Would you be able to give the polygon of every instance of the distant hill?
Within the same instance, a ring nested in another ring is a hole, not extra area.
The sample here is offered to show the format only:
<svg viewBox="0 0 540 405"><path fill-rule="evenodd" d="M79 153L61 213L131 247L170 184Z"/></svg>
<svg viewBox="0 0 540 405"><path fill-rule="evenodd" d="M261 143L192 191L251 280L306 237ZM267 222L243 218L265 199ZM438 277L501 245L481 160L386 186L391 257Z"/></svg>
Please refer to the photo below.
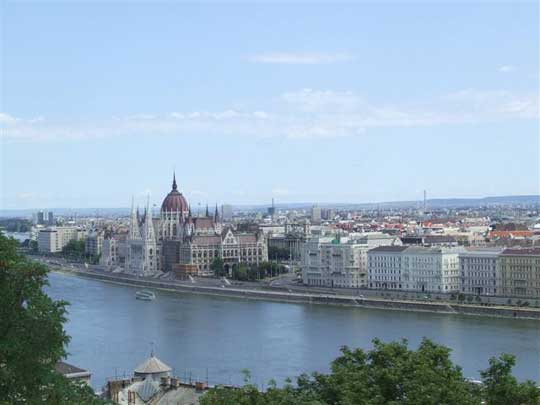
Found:
<svg viewBox="0 0 540 405"><path fill-rule="evenodd" d="M429 208L472 208L485 206L506 205L529 205L540 204L540 195L522 195L520 196L495 196L479 198L460 198L428 199L427 204ZM373 202L367 203L317 203L317 205L324 208L351 209L402 208L411 208L420 207L424 202L417 200L415 201ZM129 215L129 208L60 208L46 209L54 212L57 215L66 216L70 215L110 217ZM11 218L16 217L29 218L40 209L23 209L21 210L0 210L0 218ZM284 203L274 205L279 209L309 209L316 203L310 202L304 203ZM266 211L269 205L259 204L251 205L233 205L234 211ZM153 212L157 212L157 207Z"/></svg>

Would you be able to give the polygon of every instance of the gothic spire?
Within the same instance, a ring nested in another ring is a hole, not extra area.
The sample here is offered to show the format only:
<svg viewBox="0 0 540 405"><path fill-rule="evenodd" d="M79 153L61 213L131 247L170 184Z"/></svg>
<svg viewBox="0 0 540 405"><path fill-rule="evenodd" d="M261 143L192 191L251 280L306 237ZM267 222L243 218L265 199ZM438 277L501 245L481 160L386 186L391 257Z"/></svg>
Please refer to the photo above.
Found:
<svg viewBox="0 0 540 405"><path fill-rule="evenodd" d="M147 205L145 211L146 212L145 219L145 225L144 227L145 235L144 234L146 241L154 239L155 235L154 234L153 221L152 214L150 206L150 195L148 195L147 200Z"/></svg>
<svg viewBox="0 0 540 405"><path fill-rule="evenodd" d="M136 210L135 211L134 198L132 195L131 216L129 230L129 234L131 239L139 238L140 236L138 222L138 214Z"/></svg>
<svg viewBox="0 0 540 405"><path fill-rule="evenodd" d="M214 216L214 221L215 223L219 222L219 218L218 207L217 202L216 204Z"/></svg>
<svg viewBox="0 0 540 405"><path fill-rule="evenodd" d="M209 212L208 204L206 204L206 217L210 217Z"/></svg>
<svg viewBox="0 0 540 405"><path fill-rule="evenodd" d="M175 173L173 170L173 179L172 190L177 190L177 185L175 177Z"/></svg>

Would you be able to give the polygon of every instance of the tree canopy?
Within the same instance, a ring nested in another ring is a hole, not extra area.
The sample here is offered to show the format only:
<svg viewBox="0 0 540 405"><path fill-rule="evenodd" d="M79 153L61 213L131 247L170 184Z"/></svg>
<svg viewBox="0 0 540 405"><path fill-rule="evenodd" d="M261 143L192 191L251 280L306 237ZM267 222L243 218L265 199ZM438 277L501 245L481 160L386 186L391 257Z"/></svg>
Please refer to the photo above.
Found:
<svg viewBox="0 0 540 405"><path fill-rule="evenodd" d="M67 355L66 347L70 337L65 333L63 325L66 320L66 302L53 300L42 290L47 284L47 267L27 259L17 252L18 241L0 234L0 402L5 401L9 403L100 403L89 387L71 382L55 371L55 364Z"/></svg>
<svg viewBox="0 0 540 405"><path fill-rule="evenodd" d="M510 374L516 359L510 355L503 355L499 358L492 358L488 369L482 372L482 384L475 384L464 378L460 367L453 364L450 358L450 349L424 338L417 350L411 350L405 340L398 342L384 343L375 338L373 350L353 349L342 347L340 356L332 362L330 374L315 373L298 377L295 385L289 381L283 388L278 388L274 382L269 383L270 388L263 392L249 383L238 389L219 387L212 389L202 397L201 405L228 405L236 404L269 405L301 404L324 405L328 404L353 405L418 404L420 405L467 404L494 404L535 405L540 404L540 390L530 381L520 383Z"/></svg>

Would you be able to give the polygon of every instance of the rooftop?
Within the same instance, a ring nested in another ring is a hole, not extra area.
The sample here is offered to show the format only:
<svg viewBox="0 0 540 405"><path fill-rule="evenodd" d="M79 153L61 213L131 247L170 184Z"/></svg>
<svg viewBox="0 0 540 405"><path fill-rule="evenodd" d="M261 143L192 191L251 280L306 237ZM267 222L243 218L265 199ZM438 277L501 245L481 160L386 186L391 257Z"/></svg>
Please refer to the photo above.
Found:
<svg viewBox="0 0 540 405"><path fill-rule="evenodd" d="M140 374L147 374L160 373L169 372L173 369L153 355L134 369L135 373Z"/></svg>
<svg viewBox="0 0 540 405"><path fill-rule="evenodd" d="M511 256L515 255L526 256L540 256L540 248L524 248L520 249L505 249L502 253L502 255L506 255Z"/></svg>
<svg viewBox="0 0 540 405"><path fill-rule="evenodd" d="M398 253L403 251L407 249L409 247L407 246L380 246L370 250L370 252L394 252Z"/></svg>

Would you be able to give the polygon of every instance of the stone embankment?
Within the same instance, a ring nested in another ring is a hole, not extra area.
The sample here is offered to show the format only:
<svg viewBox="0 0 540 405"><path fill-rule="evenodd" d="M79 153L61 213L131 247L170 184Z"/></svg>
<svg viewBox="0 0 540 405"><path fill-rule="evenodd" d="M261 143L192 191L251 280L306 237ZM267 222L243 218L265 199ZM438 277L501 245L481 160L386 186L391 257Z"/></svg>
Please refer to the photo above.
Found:
<svg viewBox="0 0 540 405"><path fill-rule="evenodd" d="M107 282L155 289L172 292L181 292L250 299L257 299L284 302L319 304L390 310L397 310L467 315L540 320L540 308L519 308L499 306L486 306L437 302L424 302L401 300L392 300L380 298L361 298L353 296L339 295L328 295L320 293L287 292L280 289L273 290L232 287L228 286L224 287L204 286L144 278L140 278L112 273L80 270L65 268L57 268L53 270L89 278L101 280Z"/></svg>

